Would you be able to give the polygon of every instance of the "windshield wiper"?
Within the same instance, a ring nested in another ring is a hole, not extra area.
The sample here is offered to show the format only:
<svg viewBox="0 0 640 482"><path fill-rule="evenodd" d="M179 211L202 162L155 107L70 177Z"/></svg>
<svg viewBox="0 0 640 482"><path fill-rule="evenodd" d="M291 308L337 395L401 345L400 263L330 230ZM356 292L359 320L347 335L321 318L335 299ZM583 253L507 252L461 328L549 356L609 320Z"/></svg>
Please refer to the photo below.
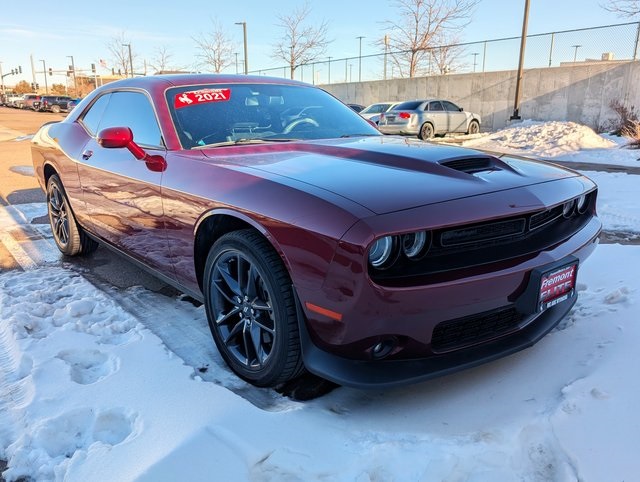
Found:
<svg viewBox="0 0 640 482"><path fill-rule="evenodd" d="M381 135L381 134L361 133L359 134L349 134L341 135L340 138L362 137L370 137L374 136L377 137Z"/></svg>
<svg viewBox="0 0 640 482"><path fill-rule="evenodd" d="M197 149L229 146L240 145L261 144L266 143L274 143L289 142L298 140L300 139L284 138L242 138L232 141L224 141L203 145L195 146L191 149Z"/></svg>

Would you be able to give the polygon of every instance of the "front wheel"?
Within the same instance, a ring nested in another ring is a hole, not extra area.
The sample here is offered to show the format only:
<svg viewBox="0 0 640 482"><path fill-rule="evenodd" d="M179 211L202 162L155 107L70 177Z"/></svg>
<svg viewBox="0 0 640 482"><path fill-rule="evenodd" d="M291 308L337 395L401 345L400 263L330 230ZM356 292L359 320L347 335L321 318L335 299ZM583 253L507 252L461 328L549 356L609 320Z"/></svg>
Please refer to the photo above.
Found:
<svg viewBox="0 0 640 482"><path fill-rule="evenodd" d="M51 111L54 113L60 113L60 110L61 112L60 106L56 105L52 105L51 107Z"/></svg>
<svg viewBox="0 0 640 482"><path fill-rule="evenodd" d="M296 377L303 371L297 318L291 280L280 258L268 242L258 233L252 230L242 230L223 235L212 247L207 258L204 275L204 293L207 316L214 340L224 360L238 376L257 386L273 387Z"/></svg>
<svg viewBox="0 0 640 482"><path fill-rule="evenodd" d="M434 130L433 125L427 122L427 123L423 124L420 130L419 134L419 138L423 140L426 140L431 138L434 134Z"/></svg>
<svg viewBox="0 0 640 482"><path fill-rule="evenodd" d="M47 180L47 197L48 215L53 235L54 240L58 248L64 255L71 256L75 256L81 254L88 254L96 250L98 245L95 241L88 237L77 223L67 198L60 178L54 174Z"/></svg>

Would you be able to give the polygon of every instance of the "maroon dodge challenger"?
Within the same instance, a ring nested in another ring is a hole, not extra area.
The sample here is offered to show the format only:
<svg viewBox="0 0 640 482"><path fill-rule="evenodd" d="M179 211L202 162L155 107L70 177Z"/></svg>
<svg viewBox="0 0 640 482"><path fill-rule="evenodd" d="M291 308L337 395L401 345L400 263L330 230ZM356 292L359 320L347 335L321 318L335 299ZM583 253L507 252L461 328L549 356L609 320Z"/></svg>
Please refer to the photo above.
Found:
<svg viewBox="0 0 640 482"><path fill-rule="evenodd" d="M308 371L339 384L361 387L385 387L415 382L483 363L515 352L537 342L564 317L576 301L576 284L580 265L596 247L601 224L596 215L596 185L581 174L543 162L381 135L371 124L323 90L299 82L263 77L214 75L178 75L127 79L103 86L84 99L64 121L44 125L32 140L33 161L40 185L46 191L49 217L55 241L63 255L89 255L100 244L115 250L204 304L212 335L223 358L237 375L258 386L277 386Z"/></svg>

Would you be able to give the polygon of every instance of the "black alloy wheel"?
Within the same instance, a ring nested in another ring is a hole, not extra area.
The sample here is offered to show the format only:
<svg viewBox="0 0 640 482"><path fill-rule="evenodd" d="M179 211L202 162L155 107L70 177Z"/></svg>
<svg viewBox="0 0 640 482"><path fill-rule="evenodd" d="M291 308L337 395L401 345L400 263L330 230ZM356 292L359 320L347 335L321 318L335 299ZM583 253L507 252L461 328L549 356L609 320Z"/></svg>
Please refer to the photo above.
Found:
<svg viewBox="0 0 640 482"><path fill-rule="evenodd" d="M279 256L267 241L258 233L252 230L241 230L224 235L213 245L206 261L204 279L205 306L212 334L223 359L237 375L255 385L274 387L299 375L303 369L295 304L290 278Z"/></svg>
<svg viewBox="0 0 640 482"><path fill-rule="evenodd" d="M63 188L62 183L57 175L52 175L47 182L47 197L48 215L53 235L54 240L58 248L64 255L71 256L82 254L88 254L94 251L98 247L97 243L86 235L76 221Z"/></svg>
<svg viewBox="0 0 640 482"><path fill-rule="evenodd" d="M427 122L421 126L419 137L420 139L425 140L432 138L434 134L434 130L433 125Z"/></svg>

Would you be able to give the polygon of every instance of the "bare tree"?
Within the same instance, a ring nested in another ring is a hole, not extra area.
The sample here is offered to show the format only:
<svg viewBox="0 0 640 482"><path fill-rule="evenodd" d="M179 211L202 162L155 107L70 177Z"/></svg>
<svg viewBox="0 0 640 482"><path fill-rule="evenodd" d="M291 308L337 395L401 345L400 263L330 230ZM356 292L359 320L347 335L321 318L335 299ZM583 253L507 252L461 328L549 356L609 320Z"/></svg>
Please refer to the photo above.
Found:
<svg viewBox="0 0 640 482"><path fill-rule="evenodd" d="M154 55L148 65L156 74L169 70L171 70L170 65L170 60L173 56L172 54L166 46L163 46L155 48Z"/></svg>
<svg viewBox="0 0 640 482"><path fill-rule="evenodd" d="M438 40L446 37L446 33L455 30L459 30L467 25L475 7L480 0L396 0L392 3L399 21L389 21L385 22L389 32L387 39L387 47L390 51L391 60L397 67L402 77L413 77L425 73L428 66L424 64L433 54L431 49L438 46ZM449 58L454 53L450 49ZM384 45L384 40L380 40L380 44Z"/></svg>
<svg viewBox="0 0 640 482"><path fill-rule="evenodd" d="M615 13L619 16L624 17L634 17L640 15L640 0L609 0L609 1L600 5L606 10Z"/></svg>
<svg viewBox="0 0 640 482"><path fill-rule="evenodd" d="M461 70L464 66L461 60L464 55L465 49L460 43L460 38L447 32L440 32L434 39L434 45L430 50L430 54L428 70L430 75L434 72L441 74L446 74L455 72Z"/></svg>
<svg viewBox="0 0 640 482"><path fill-rule="evenodd" d="M114 37L108 42L107 47L112 56L112 64L115 70L121 73L126 77L130 75L131 65L135 65L137 56L134 52L132 47L130 50L131 42L123 30L117 37ZM131 60L129 57L131 51Z"/></svg>
<svg viewBox="0 0 640 482"><path fill-rule="evenodd" d="M302 65L312 62L325 54L327 46L331 42L327 38L328 23L324 19L317 27L304 23L311 12L311 7L308 2L303 7L297 8L289 15L282 14L277 17L280 22L276 25L283 30L282 39L274 45L273 57L284 60L289 65L291 79L294 78L295 70Z"/></svg>
<svg viewBox="0 0 640 482"><path fill-rule="evenodd" d="M212 19L212 30L208 33L201 33L199 37L192 37L197 46L198 50L196 57L200 60L200 64L209 68L216 73L220 73L223 69L232 64L232 59L234 50L232 41L227 33L222 27L218 20Z"/></svg>

